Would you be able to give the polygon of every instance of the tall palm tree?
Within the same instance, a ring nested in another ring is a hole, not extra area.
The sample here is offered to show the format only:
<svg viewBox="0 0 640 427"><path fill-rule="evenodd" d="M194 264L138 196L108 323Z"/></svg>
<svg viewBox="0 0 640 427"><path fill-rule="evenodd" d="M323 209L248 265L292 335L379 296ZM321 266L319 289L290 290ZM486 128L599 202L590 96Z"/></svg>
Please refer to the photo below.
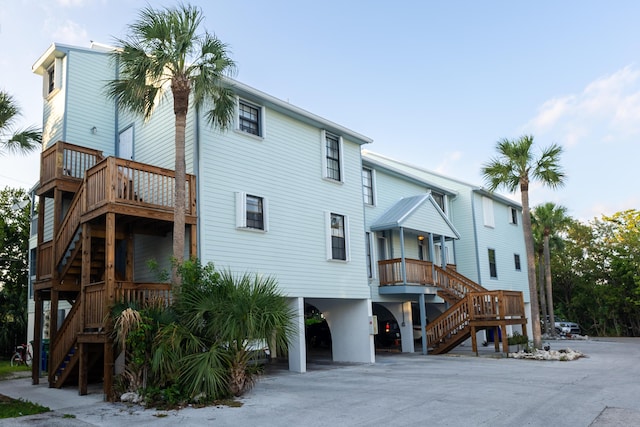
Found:
<svg viewBox="0 0 640 427"><path fill-rule="evenodd" d="M39 148L42 142L42 134L36 127L32 126L24 129L16 130L13 129L16 120L22 114L17 103L11 95L4 91L0 91L0 142L4 150L11 152L27 153L35 150Z"/></svg>
<svg viewBox="0 0 640 427"><path fill-rule="evenodd" d="M205 107L205 116L210 125L226 129L232 120L235 100L232 90L225 78L235 73L235 64L228 54L226 45L207 31L197 32L204 17L200 8L188 5L180 5L173 8L155 9L147 7L140 11L138 20L130 25L130 33L126 39L117 39L118 48L113 54L119 67L119 77L107 84L107 94L124 108L149 119L157 106L168 98L167 91L171 91L175 118L175 193L173 247L173 257L178 265L184 259L186 185L185 142L186 121L190 100L198 112ZM174 283L179 287L179 278L174 267L173 274Z"/></svg>
<svg viewBox="0 0 640 427"><path fill-rule="evenodd" d="M556 144L542 150L539 156L535 156L532 149L534 138L530 135L524 135L515 140L503 139L497 142L496 149L498 154L482 167L482 173L490 191L503 187L512 192L520 189L523 212L523 228L527 260L534 348L542 348L539 307L536 285L535 256L529 201L529 186L531 181L538 181L551 188L563 186L565 175L559 163L562 148Z"/></svg>
<svg viewBox="0 0 640 427"><path fill-rule="evenodd" d="M556 205L550 201L533 209L533 222L542 234L543 248L546 296L549 320L551 327L550 334L555 336L555 322L552 287L552 281L550 255L550 243L553 237L557 237L556 233L566 228L570 223L570 218L566 216L567 209L563 206Z"/></svg>

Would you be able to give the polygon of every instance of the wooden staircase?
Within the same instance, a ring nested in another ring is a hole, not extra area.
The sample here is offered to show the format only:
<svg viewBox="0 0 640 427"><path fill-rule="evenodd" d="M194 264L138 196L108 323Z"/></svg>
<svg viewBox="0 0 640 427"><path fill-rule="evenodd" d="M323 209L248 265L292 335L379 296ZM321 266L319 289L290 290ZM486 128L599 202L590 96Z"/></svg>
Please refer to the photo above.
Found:
<svg viewBox="0 0 640 427"><path fill-rule="evenodd" d="M477 353L476 331L491 328L502 328L503 352L508 352L506 325L521 325L523 329L523 335L526 335L526 319L524 309L524 302L522 292L516 291L490 291L460 274L454 270L441 268L436 266L434 282L438 289L438 294L450 305L448 309L426 326L427 346L431 354L441 354L446 353L459 345L471 336L473 351ZM496 351L498 350L497 333L493 333L496 340Z"/></svg>
<svg viewBox="0 0 640 427"><path fill-rule="evenodd" d="M93 378L104 382L105 396L109 397L113 379L114 357L113 340L110 334L109 311L114 303L120 301L171 300L170 283L134 283L133 265L134 261L133 233L163 235L172 228L175 185L175 175L173 171L128 160L102 156L101 152L59 141L42 153L38 219L38 245L36 275L34 286L35 307L34 358L39 361L44 313L43 300L49 300L52 315L51 338L48 356L48 373L49 387L58 387L77 382L80 394L86 394L88 379ZM186 175L187 202L185 222L191 229L190 255L195 255L196 241L195 226L196 222L195 177ZM55 319L59 300L67 300L72 306L59 328ZM39 364L33 363L32 383L39 384ZM53 218L45 219L45 204L53 202ZM53 224L53 233L45 233L45 223ZM46 242L43 236L52 234Z"/></svg>

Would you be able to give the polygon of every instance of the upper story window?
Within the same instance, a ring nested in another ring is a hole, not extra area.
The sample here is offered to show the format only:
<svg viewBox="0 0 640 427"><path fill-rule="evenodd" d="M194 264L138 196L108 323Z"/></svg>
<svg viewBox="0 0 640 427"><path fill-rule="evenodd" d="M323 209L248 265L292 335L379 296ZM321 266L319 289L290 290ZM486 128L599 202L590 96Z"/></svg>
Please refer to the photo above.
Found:
<svg viewBox="0 0 640 427"><path fill-rule="evenodd" d="M490 277L492 278L496 278L496 280L498 276L497 273L496 254L495 249L488 249L488 257L489 265Z"/></svg>
<svg viewBox="0 0 640 427"><path fill-rule="evenodd" d="M267 199L263 197L252 195L242 192L238 192L236 195L236 228L259 230L266 231L268 230Z"/></svg>
<svg viewBox="0 0 640 427"><path fill-rule="evenodd" d="M327 258L331 260L336 260L349 261L349 245L348 218L344 215L333 213L327 213L328 227L329 228L327 250Z"/></svg>
<svg viewBox="0 0 640 427"><path fill-rule="evenodd" d="M62 85L62 58L55 58L53 62L46 69L43 76L43 97L47 98L58 92Z"/></svg>
<svg viewBox="0 0 640 427"><path fill-rule="evenodd" d="M260 137L264 137L263 120L263 108L259 106L249 103L243 100L238 100L238 130Z"/></svg>
<svg viewBox="0 0 640 427"><path fill-rule="evenodd" d="M518 254L514 254L514 266L516 271L521 271L521 264L520 255Z"/></svg>
<svg viewBox="0 0 640 427"><path fill-rule="evenodd" d="M329 133L325 131L322 131L322 139L324 147L323 167L324 171L324 178L325 178L339 182L344 182L343 169L343 142L341 137Z"/></svg>
<svg viewBox="0 0 640 427"><path fill-rule="evenodd" d="M482 197L484 224L487 227L491 227L491 228L495 227L494 211L493 200L487 197Z"/></svg>
<svg viewBox="0 0 640 427"><path fill-rule="evenodd" d="M365 205L374 206L375 204L374 181L374 171L371 169L363 168L362 172L363 192L363 197Z"/></svg>
<svg viewBox="0 0 640 427"><path fill-rule="evenodd" d="M431 194L433 198L443 212L446 212L445 207L445 199L443 194L432 192Z"/></svg>
<svg viewBox="0 0 640 427"><path fill-rule="evenodd" d="M518 223L518 213L517 209L513 208L514 207L509 207L509 223L512 224L517 225Z"/></svg>

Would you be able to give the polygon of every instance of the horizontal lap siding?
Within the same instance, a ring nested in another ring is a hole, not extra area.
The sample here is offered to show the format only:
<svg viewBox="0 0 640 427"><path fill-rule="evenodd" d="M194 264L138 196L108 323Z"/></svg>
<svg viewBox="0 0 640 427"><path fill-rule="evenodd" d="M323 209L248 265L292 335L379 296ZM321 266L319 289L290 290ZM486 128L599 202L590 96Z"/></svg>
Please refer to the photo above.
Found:
<svg viewBox="0 0 640 427"><path fill-rule="evenodd" d="M322 157L324 153L319 130L268 109L265 117L266 139L259 140L241 132L231 130L221 133L205 128L202 133L200 211L202 256L205 261L211 261L221 268L229 268L235 272L254 272L275 276L284 292L291 296L342 298L366 298L370 296L365 274L364 241L361 182L360 146L345 139L343 152L345 184L336 184L322 179ZM235 229L235 192L242 192L267 198L268 202L269 231L265 233ZM326 241L325 210L349 216L351 262L334 262L326 260Z"/></svg>
<svg viewBox="0 0 640 427"><path fill-rule="evenodd" d="M105 97L105 84L116 76L115 75L108 56L100 53L73 50L68 53L68 61L67 110L67 120L65 141L85 147L100 150L107 156L114 154L115 150L114 134L115 130L115 103ZM91 131L95 126L96 132Z"/></svg>

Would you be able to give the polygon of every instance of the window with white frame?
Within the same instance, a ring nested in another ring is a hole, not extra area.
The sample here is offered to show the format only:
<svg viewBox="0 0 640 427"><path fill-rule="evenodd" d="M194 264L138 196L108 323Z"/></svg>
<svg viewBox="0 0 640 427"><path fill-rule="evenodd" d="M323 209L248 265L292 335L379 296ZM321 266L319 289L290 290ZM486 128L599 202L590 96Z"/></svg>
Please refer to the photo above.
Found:
<svg viewBox="0 0 640 427"><path fill-rule="evenodd" d="M516 271L521 271L521 262L520 255L518 254L514 254L514 266Z"/></svg>
<svg viewBox="0 0 640 427"><path fill-rule="evenodd" d="M349 261L349 245L348 218L344 215L333 213L327 213L327 216L329 228L327 248L327 258L331 260L336 260Z"/></svg>
<svg viewBox="0 0 640 427"><path fill-rule="evenodd" d="M238 130L260 137L264 137L263 126L263 108L254 104L252 104L239 98L238 103L238 117L237 115Z"/></svg>
<svg viewBox="0 0 640 427"><path fill-rule="evenodd" d="M434 200L438 205L443 212L446 212L445 207L445 200L444 195L439 193L431 192L431 195Z"/></svg>
<svg viewBox="0 0 640 427"><path fill-rule="evenodd" d="M322 130L324 148L323 165L324 173L324 177L331 180L339 182L344 182L343 172L343 159L342 138Z"/></svg>
<svg viewBox="0 0 640 427"><path fill-rule="evenodd" d="M487 227L495 227L494 211L493 200L487 197L482 197L483 212L484 224Z"/></svg>
<svg viewBox="0 0 640 427"><path fill-rule="evenodd" d="M498 276L497 274L496 253L495 249L488 249L488 257L489 265L490 277L492 278L496 278L496 280Z"/></svg>
<svg viewBox="0 0 640 427"><path fill-rule="evenodd" d="M513 207L509 207L509 223L512 224L517 225L518 223L518 210Z"/></svg>
<svg viewBox="0 0 640 427"><path fill-rule="evenodd" d="M268 231L268 222L267 199L263 197L249 194L242 192L236 192L236 228L265 231Z"/></svg>
<svg viewBox="0 0 640 427"><path fill-rule="evenodd" d="M373 206L375 205L374 180L374 170L367 168L363 168L362 172L363 192L363 197L365 205Z"/></svg>
<svg viewBox="0 0 640 427"><path fill-rule="evenodd" d="M53 62L47 67L43 77L43 97L46 98L50 97L60 89L62 85L62 58L55 58Z"/></svg>

